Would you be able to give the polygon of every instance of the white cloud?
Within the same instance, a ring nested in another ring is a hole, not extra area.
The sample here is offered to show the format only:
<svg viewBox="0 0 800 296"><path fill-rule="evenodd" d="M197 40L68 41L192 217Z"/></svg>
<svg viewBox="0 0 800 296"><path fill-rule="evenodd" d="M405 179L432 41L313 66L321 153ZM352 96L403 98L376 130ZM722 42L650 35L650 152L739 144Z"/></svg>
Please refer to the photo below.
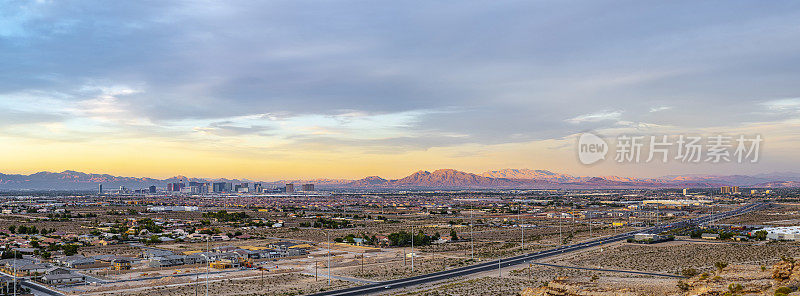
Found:
<svg viewBox="0 0 800 296"><path fill-rule="evenodd" d="M658 106L656 107L651 107L649 111L651 113L663 111L668 110L674 108L670 106Z"/></svg>
<svg viewBox="0 0 800 296"><path fill-rule="evenodd" d="M768 101L760 104L765 107L769 110L780 112L793 111L800 111L800 98L790 98L786 99L781 99Z"/></svg>
<svg viewBox="0 0 800 296"><path fill-rule="evenodd" d="M607 121L611 120L618 121L621 117L623 111L602 111L602 112L586 114L571 118L566 120L566 121L574 124L578 124L588 122L594 122Z"/></svg>

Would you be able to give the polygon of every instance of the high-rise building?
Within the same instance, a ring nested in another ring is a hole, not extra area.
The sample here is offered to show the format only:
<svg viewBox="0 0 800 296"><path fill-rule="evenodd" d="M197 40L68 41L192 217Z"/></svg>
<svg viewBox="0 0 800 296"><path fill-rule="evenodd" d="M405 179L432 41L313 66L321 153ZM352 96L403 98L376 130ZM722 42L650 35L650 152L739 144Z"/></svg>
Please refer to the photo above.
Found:
<svg viewBox="0 0 800 296"><path fill-rule="evenodd" d="M689 191L689 189L688 188L684 188L683 191L683 195L686 196L688 195Z"/></svg>
<svg viewBox="0 0 800 296"><path fill-rule="evenodd" d="M226 183L224 182L216 182L211 186L213 186L212 191L217 193L226 191Z"/></svg>
<svg viewBox="0 0 800 296"><path fill-rule="evenodd" d="M181 189L185 187L185 183L169 183L168 186L167 190L173 192L177 192L181 191Z"/></svg>
<svg viewBox="0 0 800 296"><path fill-rule="evenodd" d="M295 189L294 191L294 185L291 183L287 184L286 185L286 193L294 193Z"/></svg>
<svg viewBox="0 0 800 296"><path fill-rule="evenodd" d="M156 193L156 186L149 186L149 193L154 194Z"/></svg>
<svg viewBox="0 0 800 296"><path fill-rule="evenodd" d="M98 190L98 194L102 194L103 192L103 185L101 184L99 184Z"/></svg>
<svg viewBox="0 0 800 296"><path fill-rule="evenodd" d="M736 194L740 193L740 189L739 186L722 186L720 191L722 195L723 194Z"/></svg>
<svg viewBox="0 0 800 296"><path fill-rule="evenodd" d="M308 183L310 184L303 184L302 187L302 191L314 191L314 184Z"/></svg>

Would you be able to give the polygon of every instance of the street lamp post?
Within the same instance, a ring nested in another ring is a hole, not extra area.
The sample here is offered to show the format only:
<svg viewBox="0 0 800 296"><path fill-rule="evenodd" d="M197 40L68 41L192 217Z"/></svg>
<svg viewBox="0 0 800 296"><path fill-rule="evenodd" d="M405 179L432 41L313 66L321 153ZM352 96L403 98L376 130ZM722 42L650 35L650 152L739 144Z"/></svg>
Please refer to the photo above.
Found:
<svg viewBox="0 0 800 296"><path fill-rule="evenodd" d="M206 296L210 295L209 294L209 275L210 261L207 255L204 255L204 256L206 263L206 275L205 279L206 283ZM210 237L208 237L207 240L207 252L210 252L209 241L210 241Z"/></svg>
<svg viewBox="0 0 800 296"><path fill-rule="evenodd" d="M328 277L327 275L328 281L328 285L332 284L331 283L331 276L330 272L331 264L331 249L330 234L330 230L326 231L328 246L328 257L327 271Z"/></svg>
<svg viewBox="0 0 800 296"><path fill-rule="evenodd" d="M470 210L470 233L471 253L471 260L474 261L474 232L473 228L474 222L474 215L473 217L474 211L474 209L471 205Z"/></svg>
<svg viewBox="0 0 800 296"><path fill-rule="evenodd" d="M17 286L17 281L16 270L17 268L16 263L17 251L15 248L14 253L14 257L13 264L14 266L13 273L14 278L13 279L13 295L16 296Z"/></svg>
<svg viewBox="0 0 800 296"><path fill-rule="evenodd" d="M413 225L413 221L412 220L411 227L411 250L410 254L411 256L411 267L412 275L414 272L414 239L415 237Z"/></svg>
<svg viewBox="0 0 800 296"><path fill-rule="evenodd" d="M502 265L501 267L502 256L500 256L498 260L498 269L499 277L502 278Z"/></svg>
<svg viewBox="0 0 800 296"><path fill-rule="evenodd" d="M521 203L520 206L518 208L518 221L521 231L521 246L523 253L524 251L524 224L521 217Z"/></svg>

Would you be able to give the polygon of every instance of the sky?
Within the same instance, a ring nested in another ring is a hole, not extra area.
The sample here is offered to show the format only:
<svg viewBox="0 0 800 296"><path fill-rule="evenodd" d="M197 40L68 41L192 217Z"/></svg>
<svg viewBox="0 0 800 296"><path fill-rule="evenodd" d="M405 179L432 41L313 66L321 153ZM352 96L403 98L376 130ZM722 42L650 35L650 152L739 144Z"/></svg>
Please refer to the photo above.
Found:
<svg viewBox="0 0 800 296"><path fill-rule="evenodd" d="M418 170L452 168L476 173L500 168L530 168L582 175L616 175L646 177L674 174L749 174L778 171L798 171L800 138L800 2L792 1L148 1L0 1L0 173L73 170L139 176L247 177L252 179L401 177ZM576 137L587 130L611 139L615 135L741 134L762 136L761 157L757 163L657 163L621 164L610 161L583 166L576 156Z"/></svg>

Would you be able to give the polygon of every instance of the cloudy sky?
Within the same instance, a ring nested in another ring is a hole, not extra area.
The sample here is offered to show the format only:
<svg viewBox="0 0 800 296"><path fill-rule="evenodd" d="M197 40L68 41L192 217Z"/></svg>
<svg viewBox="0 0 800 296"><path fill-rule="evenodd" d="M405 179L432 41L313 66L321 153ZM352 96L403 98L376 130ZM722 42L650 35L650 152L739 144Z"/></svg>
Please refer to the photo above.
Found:
<svg viewBox="0 0 800 296"><path fill-rule="evenodd" d="M682 173L750 173L798 170L800 137L800 1L164 1L0 1L0 172L11 173L67 170L162 177L179 174L208 177L245 177L267 179L302 177L360 178L369 175L399 177L421 169L453 168L474 172L503 168L534 168L585 175L653 176ZM764 140L757 164L619 164L608 161L592 166L581 165L576 158L575 135L590 130L608 137L620 134L761 134Z"/></svg>

